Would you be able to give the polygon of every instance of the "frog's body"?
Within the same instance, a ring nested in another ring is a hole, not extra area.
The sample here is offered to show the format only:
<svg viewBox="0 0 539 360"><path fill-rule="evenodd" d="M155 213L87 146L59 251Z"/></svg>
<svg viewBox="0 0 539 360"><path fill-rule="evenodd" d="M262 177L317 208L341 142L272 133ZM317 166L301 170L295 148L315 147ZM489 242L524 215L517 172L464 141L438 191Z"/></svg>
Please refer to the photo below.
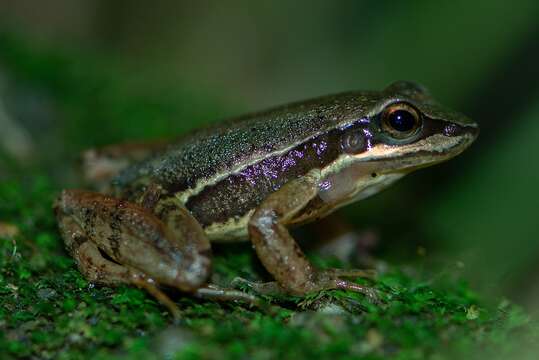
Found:
<svg viewBox="0 0 539 360"><path fill-rule="evenodd" d="M79 191L65 191L57 204L61 229L69 249L74 253L74 237L84 238L76 242L91 243L109 255L117 264L127 266L129 274L122 281L127 281L135 275L188 291L197 291L206 281L210 262L208 241L230 241L251 238L262 262L284 290L295 293L333 287L354 288L352 284L340 280L335 276L321 276L310 265L286 230L287 226L307 222L326 215L342 205L372 195L414 169L442 161L458 154L472 142L477 133L477 125L459 114L444 109L435 103L426 92L415 84L399 82L382 91L350 92L302 102L247 116L210 128L198 131L167 146L150 147L146 158L137 153L136 163L120 162L108 192L114 197ZM155 227L152 234L140 235L138 226ZM187 280L178 280L179 272L190 272ZM79 266L88 274L86 263L78 256ZM143 255L135 253L146 247L151 249Z"/></svg>

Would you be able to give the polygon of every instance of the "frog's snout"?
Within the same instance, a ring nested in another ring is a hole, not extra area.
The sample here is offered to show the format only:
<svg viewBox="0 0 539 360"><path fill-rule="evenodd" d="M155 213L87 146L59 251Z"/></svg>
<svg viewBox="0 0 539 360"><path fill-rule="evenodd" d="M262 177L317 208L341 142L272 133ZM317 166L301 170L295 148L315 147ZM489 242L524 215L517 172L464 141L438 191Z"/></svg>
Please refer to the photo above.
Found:
<svg viewBox="0 0 539 360"><path fill-rule="evenodd" d="M469 146L475 141L479 134L479 128L476 124L475 126L467 126L462 129L461 137L463 142L465 143L465 147Z"/></svg>
<svg viewBox="0 0 539 360"><path fill-rule="evenodd" d="M473 127L467 127L467 131L471 134L473 138L472 141L474 141L478 136L480 131L478 126L477 125Z"/></svg>

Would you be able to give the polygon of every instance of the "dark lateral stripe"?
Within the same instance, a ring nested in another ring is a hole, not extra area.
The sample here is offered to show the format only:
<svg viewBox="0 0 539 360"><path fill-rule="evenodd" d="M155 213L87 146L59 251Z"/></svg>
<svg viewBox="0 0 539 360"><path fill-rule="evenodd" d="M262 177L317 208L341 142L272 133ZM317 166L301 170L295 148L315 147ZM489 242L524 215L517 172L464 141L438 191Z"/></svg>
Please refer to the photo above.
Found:
<svg viewBox="0 0 539 360"><path fill-rule="evenodd" d="M326 134L320 135L293 148L284 154L275 156L265 159L260 162L247 167L240 172L230 176L213 185L209 186L189 199L186 206L204 227L214 223L222 223L232 218L242 216L262 202L269 194L277 190L288 181L304 175L312 169L325 167L340 155L340 137L343 130L336 129Z"/></svg>

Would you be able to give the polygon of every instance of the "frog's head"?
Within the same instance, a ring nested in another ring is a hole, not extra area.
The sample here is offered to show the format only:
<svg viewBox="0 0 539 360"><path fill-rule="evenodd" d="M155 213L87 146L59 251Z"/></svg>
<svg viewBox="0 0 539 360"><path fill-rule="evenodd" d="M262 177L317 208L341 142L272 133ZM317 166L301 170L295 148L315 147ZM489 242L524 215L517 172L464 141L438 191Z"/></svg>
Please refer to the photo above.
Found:
<svg viewBox="0 0 539 360"><path fill-rule="evenodd" d="M368 94L370 107L363 112L361 119L347 121L340 134L342 154L332 165L324 169L324 179L321 185L321 196L332 202L345 203L366 197L379 191L409 172L447 160L461 153L475 140L479 131L477 124L463 115L439 105L424 87L414 83L401 81L393 84L382 91Z"/></svg>
<svg viewBox="0 0 539 360"><path fill-rule="evenodd" d="M369 161L380 161L385 163L383 173L391 171L401 171L408 172L419 167L431 165L458 155L474 141L479 131L477 124L465 116L442 106L435 101L424 87L415 83L401 81L392 84L383 91L381 98L369 113L369 129L373 135L371 139L365 139L371 142L370 147L362 154L358 154L357 159L369 158Z"/></svg>

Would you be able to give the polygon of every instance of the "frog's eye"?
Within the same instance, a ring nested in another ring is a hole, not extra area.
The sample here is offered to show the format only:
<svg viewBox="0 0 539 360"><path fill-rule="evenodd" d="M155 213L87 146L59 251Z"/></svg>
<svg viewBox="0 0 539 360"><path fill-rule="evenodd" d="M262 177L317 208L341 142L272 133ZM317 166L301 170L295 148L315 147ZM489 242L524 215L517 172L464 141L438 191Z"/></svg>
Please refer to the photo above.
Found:
<svg viewBox="0 0 539 360"><path fill-rule="evenodd" d="M388 134L397 139L402 139L414 135L421 126L421 118L417 110L409 104L403 103L396 103L388 106L383 112L381 122L382 129Z"/></svg>
<svg viewBox="0 0 539 360"><path fill-rule="evenodd" d="M355 131L351 131L344 134L342 138L342 149L347 153L352 154L356 154L364 150L365 145L365 141L363 132L360 132L356 130Z"/></svg>

